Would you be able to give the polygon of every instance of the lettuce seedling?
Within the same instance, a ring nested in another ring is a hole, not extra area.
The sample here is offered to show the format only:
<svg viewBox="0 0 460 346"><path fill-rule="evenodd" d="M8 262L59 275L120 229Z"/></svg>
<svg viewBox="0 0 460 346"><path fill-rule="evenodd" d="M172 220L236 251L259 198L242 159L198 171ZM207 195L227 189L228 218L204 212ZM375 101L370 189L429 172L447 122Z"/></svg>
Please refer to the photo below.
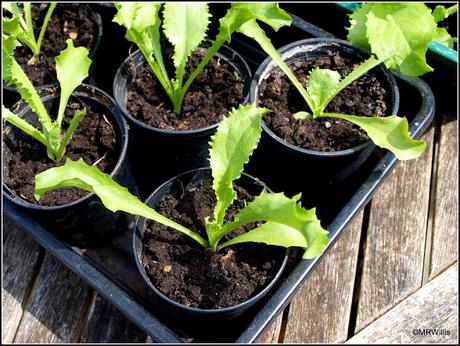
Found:
<svg viewBox="0 0 460 346"><path fill-rule="evenodd" d="M231 35L247 22L259 20L269 25L276 30L285 24L289 17L284 11L280 10L276 3L233 3L225 16L221 18L219 31L215 39L198 65L185 80L185 70L189 57L204 39L208 28L210 15L208 5L204 3L176 3L170 2L163 5L162 20L160 14L162 5L158 3L125 2L115 4L118 11L113 21L126 28L126 38L137 45L171 101L175 113L180 114L184 96L192 83L224 43L231 41ZM164 35L174 47L173 59L175 70L175 78L170 78L164 64L164 59L160 42L160 27L162 27Z"/></svg>
<svg viewBox="0 0 460 346"><path fill-rule="evenodd" d="M125 188L114 182L109 175L103 173L95 167L85 164L82 160L74 161L67 159L64 165L50 169L36 176L35 195L37 200L47 191L64 187L75 187L84 189L97 195L108 209L114 212L120 210L145 217L172 228L189 236L203 246L218 251L232 244L248 242L258 242L285 247L298 246L307 248L303 258L312 258L321 254L329 242L326 231L321 226L314 209L306 210L300 204L301 193L289 199L282 193L271 193L265 189L234 216L232 220L225 222L224 215L237 196L232 183L240 177L244 166L259 142L262 130L261 125L262 115L269 110L251 105L234 109L219 125L210 144L210 163L213 180L213 187L217 200L213 215L205 218L206 239L189 229L161 215L134 196ZM239 227L256 221L265 222L248 232L221 243L223 237Z"/></svg>
<svg viewBox="0 0 460 346"><path fill-rule="evenodd" d="M62 160L66 147L79 123L86 113L86 108L75 112L66 133L62 134L61 126L69 99L73 92L83 81L88 76L89 68L92 62L88 57L89 49L82 47L75 48L71 39L67 39L67 48L61 51L56 58L56 72L60 87L60 96L58 113L56 119L52 120L32 83L14 58L14 50L19 44L15 37L2 35L2 67L3 81L9 85L13 85L17 91L28 104L36 115L41 125L41 131L30 124L2 105L2 114L5 120L23 131L47 147L48 157L56 162Z"/></svg>
<svg viewBox="0 0 460 346"><path fill-rule="evenodd" d="M9 18L4 15L2 19L3 29L3 33L9 35L16 37L23 43L27 45L33 53L34 57L39 55L40 53L42 43L49 20L56 6L56 3L50 3L46 13L37 39L36 40L32 19L31 2L23 2L23 10L22 13L17 3L11 2L2 3L2 9L6 10L12 16Z"/></svg>
<svg viewBox="0 0 460 346"><path fill-rule="evenodd" d="M445 6L441 5L436 6L432 12L433 17L435 22L438 23L446 19L450 16L457 13L458 9L458 4L453 5L447 8ZM452 38L445 28L441 27L437 27L435 35L434 40L450 48L454 48L454 43L457 42L457 38Z"/></svg>
<svg viewBox="0 0 460 346"><path fill-rule="evenodd" d="M421 3L368 3L355 10L350 19L351 24L348 35L348 40L370 52L371 56L354 69L351 73L342 78L338 72L327 69L313 69L309 75L306 87L301 84L277 51L262 29L252 21L247 22L239 28L239 32L254 39L269 56L274 60L300 93L308 106L310 110L298 112L293 115L296 119L307 119L325 117L339 118L349 121L363 129L375 144L392 152L401 160L413 159L421 155L427 146L424 141L414 140L409 136L407 119L393 115L386 117L369 117L325 112L325 109L332 99L348 86L379 64L384 63L387 67L407 76L418 76L433 70L426 62L425 55L429 44L435 37L437 33L437 26L429 8Z"/></svg>

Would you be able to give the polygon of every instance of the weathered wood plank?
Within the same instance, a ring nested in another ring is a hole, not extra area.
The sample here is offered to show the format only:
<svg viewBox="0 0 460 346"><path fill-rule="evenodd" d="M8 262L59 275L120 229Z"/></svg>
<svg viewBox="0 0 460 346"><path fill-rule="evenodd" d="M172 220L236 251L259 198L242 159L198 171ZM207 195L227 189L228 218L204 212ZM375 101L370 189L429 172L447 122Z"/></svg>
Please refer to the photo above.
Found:
<svg viewBox="0 0 460 346"><path fill-rule="evenodd" d="M354 332L356 333L421 286L422 280L428 212L430 186L434 130L432 129L422 137L427 143L427 148L424 154L416 160L401 162L382 185L373 197L367 234L358 299L357 318Z"/></svg>
<svg viewBox="0 0 460 346"><path fill-rule="evenodd" d="M110 303L94 291L94 295L92 300L87 318L87 322L79 342L86 343L142 343L146 341L146 334L131 322Z"/></svg>
<svg viewBox="0 0 460 346"><path fill-rule="evenodd" d="M3 277L2 300L2 318L3 322L2 335L2 343L12 343L24 312L23 307L29 296L38 271L41 265L45 250L42 248L13 221L5 215L3 221Z"/></svg>
<svg viewBox="0 0 460 346"><path fill-rule="evenodd" d="M281 313L267 330L264 334L257 342L258 343L265 344L269 344L278 343L280 335L282 323L282 317L283 313Z"/></svg>
<svg viewBox="0 0 460 346"><path fill-rule="evenodd" d="M93 290L87 285L75 274L68 269L53 256L46 252L44 261L36 280L32 294L26 306L25 311L14 341L16 343L60 343L75 342L79 340Z"/></svg>
<svg viewBox="0 0 460 346"><path fill-rule="evenodd" d="M376 343L381 344L398 343L402 344L411 343L453 343L458 344L458 302L457 298L458 288L458 264L454 265L389 311L346 342L351 344L364 343ZM436 329L439 335L422 335L426 330L430 330L434 333Z"/></svg>
<svg viewBox="0 0 460 346"><path fill-rule="evenodd" d="M432 279L447 267L456 261L458 255L457 251L458 233L458 204L457 200L458 196L456 192L458 188L458 166L457 147L458 143L457 132L457 128L458 122L448 117L444 117L440 131L439 140L436 152L437 156L436 161L437 166L435 173L436 179L434 193L433 197L434 201L432 211L432 230L432 242L429 272L429 278Z"/></svg>
<svg viewBox="0 0 460 346"><path fill-rule="evenodd" d="M347 337L349 320L352 302L355 276L356 271L363 217L363 212L361 212L325 256L304 285L291 302L286 328L284 343L331 343L345 341Z"/></svg>

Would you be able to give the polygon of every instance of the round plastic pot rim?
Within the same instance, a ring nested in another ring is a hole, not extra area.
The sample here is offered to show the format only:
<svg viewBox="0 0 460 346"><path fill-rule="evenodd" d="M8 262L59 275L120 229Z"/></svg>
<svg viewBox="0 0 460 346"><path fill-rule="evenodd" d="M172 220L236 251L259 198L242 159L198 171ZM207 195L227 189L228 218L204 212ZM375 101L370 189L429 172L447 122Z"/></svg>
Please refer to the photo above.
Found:
<svg viewBox="0 0 460 346"><path fill-rule="evenodd" d="M90 71L95 65L94 59L102 37L103 33L102 24L102 20L100 14L93 9L90 5L90 3L84 3L79 5L83 7L88 12L90 19L94 19L96 25L98 29L98 33L94 45L90 49L89 56L93 63L92 63L90 67ZM5 91L17 93L16 88L12 86L8 86L4 82L2 86ZM49 83L36 87L39 88L45 87L55 84L53 83ZM73 3L61 3L61 5L71 4Z"/></svg>
<svg viewBox="0 0 460 346"><path fill-rule="evenodd" d="M14 197L3 191L3 196L16 204L29 209L53 211L63 209L77 205L93 197L94 193L89 193L77 200L64 204L56 206L45 206L33 204L21 198L12 192L11 189L3 182L3 188L11 192ZM119 114L119 119L114 115L112 115L120 131L120 154L116 164L110 175L111 177L118 172L127 156L128 138L128 128L125 119ZM111 96L102 90L92 85L86 84L81 84L74 93L79 93L79 88L87 88L95 90L97 93L101 94L105 97L107 97L114 107L118 109L117 105ZM59 86L56 84L49 84L37 88L39 92L48 89L54 89L59 90ZM46 93L40 96L41 101L59 97L60 94ZM26 103L19 109L23 112L27 111L31 107ZM87 95L92 98L97 98L97 95ZM13 107L14 107L23 100L20 100Z"/></svg>
<svg viewBox="0 0 460 346"><path fill-rule="evenodd" d="M246 307L248 308L261 299L273 286L281 276L287 264L289 248L288 248L279 269L268 285L254 296L241 303L229 307L213 309L205 309L193 307L189 307L175 301L168 297L155 286L148 277L142 264L137 252L136 240L138 239L142 245L142 237L139 233L139 226L145 227L140 223L147 219L146 218L137 216L136 218L132 245L133 252L138 270L144 280L148 285L157 295L168 303L178 308L197 314L211 316L234 312L240 310L244 311ZM176 176L163 183L152 192L145 202L147 204L150 199L154 196L166 185L171 183L181 177L195 172L211 170L208 166L187 171ZM258 179L248 174L243 172L242 175L258 183L269 191L271 191L265 184Z"/></svg>
<svg viewBox="0 0 460 346"><path fill-rule="evenodd" d="M371 140L365 142L353 147L347 149L335 151L317 151L296 146L285 141L271 130L262 118L262 128L267 134L279 143L295 151L312 156L321 157L341 157L356 153L374 144ZM344 45L368 55L369 53L345 40L333 38L308 38L290 43L278 49L279 54L283 56L283 61L291 56L286 57L282 55L288 53L295 48L304 45L313 46L306 51L313 51L324 44L334 44L338 46ZM253 102L258 100L259 82L266 79L271 72L279 67L269 55L261 64L255 73L251 83L250 92L250 98ZM395 78L386 68L382 63L375 68L379 68L388 76L394 97L394 101L392 113L396 115L399 107L399 90Z"/></svg>
<svg viewBox="0 0 460 346"><path fill-rule="evenodd" d="M126 104L125 100L122 100L121 104L117 104L123 114L131 121L144 129L162 134L171 135L193 135L212 131L217 128L219 122L203 128L188 130L170 130L157 128L149 125L135 118L126 108ZM124 60L118 69L115 76L113 84L114 98L117 99L115 95L116 84L122 78L123 68L130 63L130 59L136 58L143 53L138 49ZM241 55L233 49L226 45L222 45L218 52L214 56L222 58L225 60L226 56L219 51L223 49L230 51L232 54L240 59L248 73L249 81L252 77L251 70L247 63ZM243 95L243 100L239 103L245 104L249 98L249 90L247 95ZM142 56L142 61L145 61L145 57ZM210 40L206 40L203 42L211 42ZM200 45L199 48L207 48Z"/></svg>

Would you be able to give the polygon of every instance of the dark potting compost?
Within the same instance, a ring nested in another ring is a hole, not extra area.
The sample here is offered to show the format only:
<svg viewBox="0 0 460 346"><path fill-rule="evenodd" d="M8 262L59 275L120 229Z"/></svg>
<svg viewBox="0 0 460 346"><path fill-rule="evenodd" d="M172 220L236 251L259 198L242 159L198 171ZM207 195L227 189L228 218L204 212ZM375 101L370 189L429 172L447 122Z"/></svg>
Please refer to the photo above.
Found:
<svg viewBox="0 0 460 346"><path fill-rule="evenodd" d="M243 302L263 289L277 274L285 254L285 249L256 243L238 244L217 252L204 248L189 237L153 221L148 221L143 238L143 246L142 263L148 276L156 287L171 299L186 306L208 309L223 308L236 305ZM204 223L205 217L212 215L216 199L210 181L199 187L185 191L176 190L164 196L156 208L158 212L190 228L198 231L205 237ZM226 216L227 221L253 198L244 188L235 184L238 198L229 209ZM253 229L256 223L237 229L223 239L223 241Z"/></svg>
<svg viewBox="0 0 460 346"><path fill-rule="evenodd" d="M12 136L4 132L4 144L11 151L11 155L5 164L4 178L7 185L19 196L31 203L46 206L54 206L69 203L82 197L88 193L83 190L72 188L66 188L50 192L44 195L38 203L35 199L34 192L35 176L49 168L61 165L65 162L55 162L48 158L45 146L15 127L7 126L4 131L12 131ZM63 129L67 129L75 111L87 107L87 113L83 118L74 133L66 149L65 156L75 160L82 158L87 164L93 164L106 173L110 173L114 168L120 155L120 141L119 134L116 130L116 125L108 113L100 105L83 103L75 98L71 98L68 105L63 122ZM38 122L34 125L40 128Z"/></svg>
<svg viewBox="0 0 460 346"><path fill-rule="evenodd" d="M191 318L176 314L182 321L177 321L166 314L166 309L159 308L151 293L151 288L139 274L132 257L131 233L126 232L112 243L97 247L93 251L69 246L65 239L50 232L48 223L42 220L38 220L26 211L20 208L8 198L4 198L6 213L23 226L25 231L29 234L66 265L74 271L131 320L149 334L154 342L176 343L185 342L223 342L248 343L255 342L287 305L295 293L310 276L315 266L320 260L292 262L292 267L288 265L283 275L277 283L261 301L234 320L222 322L217 321L206 323L198 322ZM347 184L343 184L339 191L335 190L321 197L328 202L318 207L320 218L325 220L332 239L337 239L346 232L346 226L369 200L397 163L394 156L376 149L372 155ZM401 114L407 114L410 124L410 132L418 139L431 122L434 112L434 100L430 88L419 78L397 78L401 88L402 101ZM273 33L273 40L278 48L290 42L312 36L330 37L330 34L307 22L298 18L294 18L293 25L284 31ZM231 46L243 53L254 72L266 56L252 43L248 44L237 37L231 41ZM303 190L303 199L318 198L309 190ZM320 12L309 11L310 5L304 11L312 14L316 17L320 17ZM96 227L91 224L80 229L93 231ZM263 181L276 190L264 177ZM296 13L301 12L300 7L296 7ZM271 165L270 171L278 170ZM327 220L323 218L325 214L329 214ZM280 165L280 170L286 168ZM146 170L149 174L154 171Z"/></svg>
<svg viewBox="0 0 460 346"><path fill-rule="evenodd" d="M365 132L355 125L341 119L323 118L317 119L297 120L291 115L299 111L309 110L304 100L282 71L277 68L269 76L261 87L259 104L274 111L265 115L264 120L270 129L277 135L289 143L302 148L318 151L337 151L347 149L359 145L369 139ZM388 94L374 74L368 73L350 85L334 98L326 108L326 112L331 112L365 116L387 116L391 109L389 105ZM347 75L360 63L349 58L342 57L339 52L328 51L328 55L313 57L306 59L297 58L289 65L303 86L307 82L310 71L315 68L326 68L337 71L343 76Z"/></svg>
<svg viewBox="0 0 460 346"><path fill-rule="evenodd" d="M35 86L39 86L55 82L55 58L67 45L65 41L71 37L76 47L83 46L91 49L95 45L97 38L97 24L92 21L82 6L69 4L58 4L53 12L48 24L41 48L41 55L33 59L33 55L29 48L24 45L16 48L15 53L16 60ZM46 12L49 5L45 3L39 4L32 4L32 18L35 30L40 29Z"/></svg>
<svg viewBox="0 0 460 346"><path fill-rule="evenodd" d="M221 120L223 115L228 113L232 108L237 106L243 99L244 84L240 75L232 66L218 57L214 57L197 77L188 90L184 98L182 110L180 115L174 113L172 105L166 93L146 62L142 66L141 70L136 74L134 68L132 70L133 80L127 94L127 109L134 117L148 125L161 129L178 131L204 128L215 124ZM201 48L192 54L186 68L185 81L206 53L205 49ZM170 69L169 74L173 73Z"/></svg>

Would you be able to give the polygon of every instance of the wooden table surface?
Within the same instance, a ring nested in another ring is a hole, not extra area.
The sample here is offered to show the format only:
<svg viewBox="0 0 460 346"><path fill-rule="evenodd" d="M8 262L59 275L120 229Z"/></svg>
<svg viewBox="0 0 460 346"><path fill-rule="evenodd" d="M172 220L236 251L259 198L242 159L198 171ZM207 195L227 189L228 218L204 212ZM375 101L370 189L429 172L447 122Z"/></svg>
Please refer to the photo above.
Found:
<svg viewBox="0 0 460 346"><path fill-rule="evenodd" d="M443 81L438 80L433 87L436 91L437 108L434 123L424 137L428 144L426 152L417 160L400 163L377 192L370 203L359 215L325 256L290 304L264 335L260 342L312 343L345 342L356 343L371 342L428 343L441 342L458 343L458 337L458 292L457 239L458 235L457 174L457 102L455 94L448 93ZM145 342L152 341L141 330L130 322L114 307L46 251L9 219L5 215L3 234L3 286L2 291L3 319L2 342L8 343L105 342ZM434 332L437 328L440 335L428 335L424 330Z"/></svg>

